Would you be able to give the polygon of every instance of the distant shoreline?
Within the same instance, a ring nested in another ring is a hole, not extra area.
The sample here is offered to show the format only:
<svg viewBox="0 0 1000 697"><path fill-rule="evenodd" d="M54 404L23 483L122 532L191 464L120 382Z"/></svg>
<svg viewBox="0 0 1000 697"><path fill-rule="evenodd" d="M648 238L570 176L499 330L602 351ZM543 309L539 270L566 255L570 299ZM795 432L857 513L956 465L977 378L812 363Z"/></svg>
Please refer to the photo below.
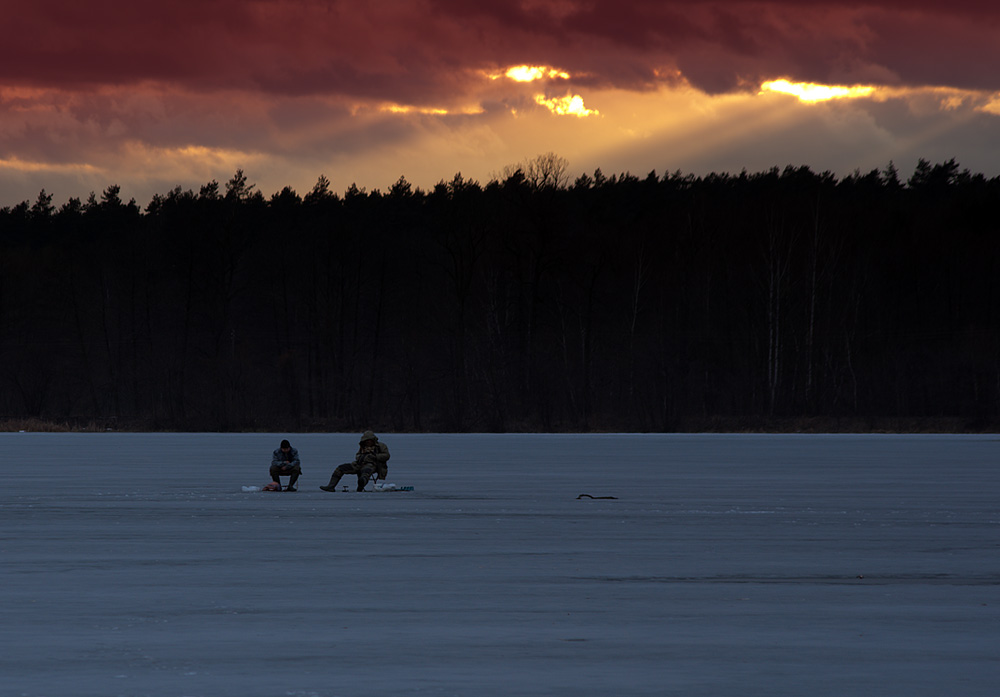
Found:
<svg viewBox="0 0 1000 697"><path fill-rule="evenodd" d="M569 428L541 431L533 429L510 429L508 433L559 433L563 434L604 433L749 433L879 434L977 434L1000 433L1000 421L992 420L975 421L958 417L710 417L679 420L670 429L662 431L635 431L610 424L585 431ZM207 432L230 433L346 433L364 430L369 425L334 424L330 423L268 424L221 429L193 424L188 428L159 426L143 421L125 422L113 420L47 420L34 418L20 419L0 419L0 432L71 433L121 432L142 433L188 433ZM395 428L390 424L374 425L377 431L389 433L453 433L447 430L424 429L419 431Z"/></svg>

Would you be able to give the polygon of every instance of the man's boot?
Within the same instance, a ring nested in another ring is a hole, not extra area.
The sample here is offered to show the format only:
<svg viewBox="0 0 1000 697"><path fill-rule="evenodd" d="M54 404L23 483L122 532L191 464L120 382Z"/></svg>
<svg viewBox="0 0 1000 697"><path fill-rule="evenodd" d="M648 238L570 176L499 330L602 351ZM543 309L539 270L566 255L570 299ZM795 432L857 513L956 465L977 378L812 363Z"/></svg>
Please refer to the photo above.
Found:
<svg viewBox="0 0 1000 697"><path fill-rule="evenodd" d="M289 478L289 483L286 491L293 492L297 491L294 485L295 485L299 476L298 472L293 472Z"/></svg>
<svg viewBox="0 0 1000 697"><path fill-rule="evenodd" d="M340 478L338 475L335 474L331 476L329 484L325 486L321 485L319 488L322 490L330 492L335 492L337 484Z"/></svg>

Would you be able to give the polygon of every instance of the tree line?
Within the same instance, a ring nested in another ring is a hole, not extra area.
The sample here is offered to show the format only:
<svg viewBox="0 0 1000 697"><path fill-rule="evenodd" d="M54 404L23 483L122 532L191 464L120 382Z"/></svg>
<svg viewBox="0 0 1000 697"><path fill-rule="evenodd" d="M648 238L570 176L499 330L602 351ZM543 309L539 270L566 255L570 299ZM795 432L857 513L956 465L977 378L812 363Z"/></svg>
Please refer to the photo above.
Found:
<svg viewBox="0 0 1000 697"><path fill-rule="evenodd" d="M922 160L906 181L893 166L840 178L802 166L739 174L585 175L568 182L564 159L549 155L507 170L484 185L458 175L423 192L401 178L387 191L332 191L325 176L303 197L288 187L267 199L239 170L230 181L156 195L145 209L121 199L119 187L56 207L48 193L0 211L0 416L149 429L202 430L356 430L369 427L400 431L671 431L742 428L807 419L874 429L892 419L953 419L961 428L988 429L1000 424L1000 221L1000 179Z"/></svg>

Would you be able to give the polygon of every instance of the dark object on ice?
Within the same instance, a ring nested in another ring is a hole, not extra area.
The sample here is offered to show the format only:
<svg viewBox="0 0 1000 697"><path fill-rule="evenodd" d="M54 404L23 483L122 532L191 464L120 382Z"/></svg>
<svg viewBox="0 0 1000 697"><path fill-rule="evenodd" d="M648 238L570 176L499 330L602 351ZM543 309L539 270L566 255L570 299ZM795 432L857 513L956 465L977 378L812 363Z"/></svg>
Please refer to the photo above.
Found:
<svg viewBox="0 0 1000 697"><path fill-rule="evenodd" d="M586 498L589 499L618 499L614 496L594 496L587 494L580 494L577 498L577 500Z"/></svg>

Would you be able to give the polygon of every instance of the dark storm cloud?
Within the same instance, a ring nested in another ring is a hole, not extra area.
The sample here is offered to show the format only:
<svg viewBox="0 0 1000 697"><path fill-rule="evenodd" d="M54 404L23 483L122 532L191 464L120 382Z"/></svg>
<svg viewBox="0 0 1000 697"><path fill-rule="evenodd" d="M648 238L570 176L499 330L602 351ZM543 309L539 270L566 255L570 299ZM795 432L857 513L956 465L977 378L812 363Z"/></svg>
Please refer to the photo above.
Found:
<svg viewBox="0 0 1000 697"><path fill-rule="evenodd" d="M970 0L948 2L884 0L878 2L699 0L677 2L654 0L543 0L469 2L465 0L384 0L368 3L327 0L179 0L156 2L37 0L7 12L0 30L0 84L79 88L147 82L170 83L192 90L231 88L286 94L322 94L426 104L462 93L480 70L520 63L544 63L582 74L589 84L646 89L678 67L696 85L714 93L777 75L822 82L879 76L903 85L940 84L986 89L1000 89L1000 42L994 41L1000 22L1000 4Z"/></svg>
<svg viewBox="0 0 1000 697"><path fill-rule="evenodd" d="M774 0L760 3L747 0L688 0L684 2L596 0L575 2L469 3L458 0L434 0L436 9L496 35L519 37L501 44L504 60L518 60L508 51L521 47L535 60L547 59L571 71L583 65L618 87L642 87L641 71L626 65L637 64L653 67L676 65L697 86L715 93L778 75L819 82L859 78L882 78L899 85L941 84L986 89L1000 89L1000 80L994 67L1000 63L1000 48L995 39L1000 23L1000 4L971 0L952 2L883 0L879 2Z"/></svg>

